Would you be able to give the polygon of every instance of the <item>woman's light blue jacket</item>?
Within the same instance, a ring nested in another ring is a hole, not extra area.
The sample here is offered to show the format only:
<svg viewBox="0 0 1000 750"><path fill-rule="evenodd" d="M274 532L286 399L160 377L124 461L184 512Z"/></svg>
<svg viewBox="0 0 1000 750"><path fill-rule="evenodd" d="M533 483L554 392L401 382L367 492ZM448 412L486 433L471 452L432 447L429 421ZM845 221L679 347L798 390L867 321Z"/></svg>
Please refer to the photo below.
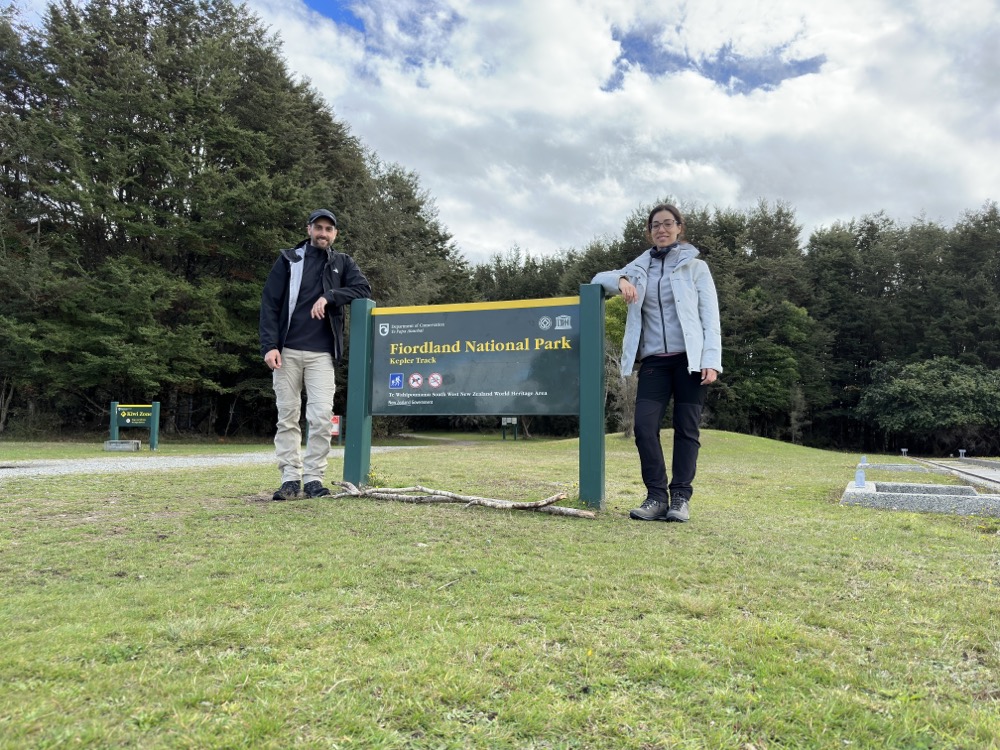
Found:
<svg viewBox="0 0 1000 750"><path fill-rule="evenodd" d="M710 368L722 373L720 316L716 288L707 264L697 258L699 250L687 243L680 243L680 260L670 275L670 281L685 342L689 372L699 372L704 368ZM637 288L638 301L628 305L620 368L622 376L627 376L633 371L642 333L642 306L645 294L648 271L651 260L651 247L622 269L598 273L591 282L600 284L611 297L620 293L618 285L621 278L625 277Z"/></svg>

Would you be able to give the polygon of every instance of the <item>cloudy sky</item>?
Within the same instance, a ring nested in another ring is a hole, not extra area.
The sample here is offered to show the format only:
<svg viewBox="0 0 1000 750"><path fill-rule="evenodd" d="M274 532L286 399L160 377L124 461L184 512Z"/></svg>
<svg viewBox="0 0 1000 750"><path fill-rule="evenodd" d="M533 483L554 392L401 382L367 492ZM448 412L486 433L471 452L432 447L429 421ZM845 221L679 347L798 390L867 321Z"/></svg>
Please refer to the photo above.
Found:
<svg viewBox="0 0 1000 750"><path fill-rule="evenodd" d="M791 203L805 231L881 210L906 223L919 216L948 225L1000 194L1000 0L842 0L835 2L792 0L399 0L248 0L249 7L282 38L287 62L297 75L308 78L357 136L383 159L416 171L460 249L475 263L516 244L534 254L548 254L618 232L630 211L667 195L686 206L749 207L761 199Z"/></svg>

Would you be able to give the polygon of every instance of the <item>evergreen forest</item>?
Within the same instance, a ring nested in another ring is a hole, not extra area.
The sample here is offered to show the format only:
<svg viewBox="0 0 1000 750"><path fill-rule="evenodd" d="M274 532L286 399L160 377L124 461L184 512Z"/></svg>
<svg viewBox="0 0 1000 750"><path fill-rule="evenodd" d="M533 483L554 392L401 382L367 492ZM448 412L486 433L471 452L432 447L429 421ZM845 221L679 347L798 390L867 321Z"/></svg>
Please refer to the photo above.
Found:
<svg viewBox="0 0 1000 750"><path fill-rule="evenodd" d="M311 85L289 72L279 41L245 8L226 0L65 0L51 4L38 28L21 23L14 9L0 10L0 437L31 437L96 432L107 427L109 402L162 402L162 434L267 435L274 425L270 376L258 353L257 326L261 286L279 250L304 238L304 217L313 206L332 206L338 215L338 249L353 256L371 282L379 307L571 296L598 271L621 267L645 249L646 204L621 219L621 232L548 257L517 248L498 248L488 262L472 265L464 258L415 172L384 162L358 139ZM705 426L825 447L934 453L1000 454L1000 211L994 202L969 209L947 226L920 218L903 225L873 206L870 214L803 235L792 205L764 200L748 210L684 205L687 236L711 267L721 302L725 372L709 396ZM628 389L609 377L608 429L627 429ZM622 303L608 301L609 360L620 341ZM568 418L537 418L532 430L573 435L576 425ZM342 414L347 371L338 374L337 411ZM491 424L499 420L451 418L450 424ZM407 426L397 419L380 425L385 431Z"/></svg>

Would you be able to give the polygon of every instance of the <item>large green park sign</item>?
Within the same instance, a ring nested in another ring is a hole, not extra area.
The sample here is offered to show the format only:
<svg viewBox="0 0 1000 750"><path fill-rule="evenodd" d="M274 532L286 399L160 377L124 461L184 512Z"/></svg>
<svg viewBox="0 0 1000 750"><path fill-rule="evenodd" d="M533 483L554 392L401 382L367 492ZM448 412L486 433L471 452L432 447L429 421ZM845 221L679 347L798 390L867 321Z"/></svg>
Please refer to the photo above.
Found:
<svg viewBox="0 0 1000 750"><path fill-rule="evenodd" d="M365 483L370 466L372 415L580 415L580 500L602 508L604 496L604 301L600 285L581 285L581 296L496 303L481 303L376 309L372 300L355 300L351 305L350 351L344 480L357 484Z"/></svg>
<svg viewBox="0 0 1000 750"><path fill-rule="evenodd" d="M580 333L579 297L544 300L374 309L372 356L372 413L378 415L563 415L579 413Z"/></svg>

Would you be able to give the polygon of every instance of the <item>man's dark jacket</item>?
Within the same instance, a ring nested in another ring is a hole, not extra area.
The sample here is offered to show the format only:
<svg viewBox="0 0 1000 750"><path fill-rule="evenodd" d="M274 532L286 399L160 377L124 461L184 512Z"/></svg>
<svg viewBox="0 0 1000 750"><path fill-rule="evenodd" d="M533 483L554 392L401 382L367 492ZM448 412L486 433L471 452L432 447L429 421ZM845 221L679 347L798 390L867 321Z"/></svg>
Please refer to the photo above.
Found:
<svg viewBox="0 0 1000 750"><path fill-rule="evenodd" d="M293 248L282 250L269 273L262 295L259 330L261 357L273 349L282 350L289 323L289 295L292 264L304 262L298 253L299 248L304 249L309 240L304 240ZM327 261L323 270L323 297L327 299L326 316L335 338L335 350L332 354L335 360L339 360L343 352L343 334L344 306L349 305L352 300L360 298L371 298L371 287L357 265L350 256L328 248Z"/></svg>

